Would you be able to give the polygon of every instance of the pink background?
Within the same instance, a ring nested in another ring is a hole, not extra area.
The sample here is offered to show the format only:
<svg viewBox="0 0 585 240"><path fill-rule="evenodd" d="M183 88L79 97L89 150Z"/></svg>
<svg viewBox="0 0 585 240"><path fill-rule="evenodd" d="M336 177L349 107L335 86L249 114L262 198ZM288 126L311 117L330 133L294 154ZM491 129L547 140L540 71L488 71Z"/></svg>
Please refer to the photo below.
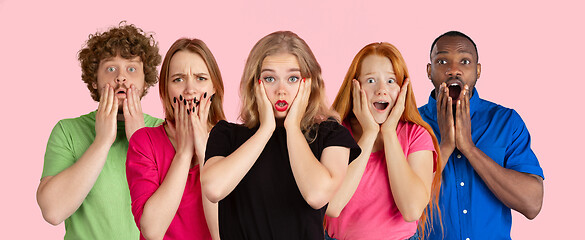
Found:
<svg viewBox="0 0 585 240"><path fill-rule="evenodd" d="M101 1L89 4L72 1L0 1L0 70L3 87L0 96L3 130L0 143L3 165L0 169L2 239L58 239L64 236L64 225L53 227L43 220L35 195L42 169L45 146L51 130L58 120L88 113L97 107L80 78L80 69L76 56L90 33L104 30L124 19L146 30L155 32L162 55L178 37L196 37L205 41L213 52L222 71L226 88L225 109L228 120L235 121L239 107L238 88L246 57L254 43L266 34L278 30L292 30L306 40L322 65L328 96L331 102L353 57L362 46L375 41L388 41L399 48L407 61L419 106L425 104L432 86L425 73L430 45L434 38L447 30L459 30L471 36L477 43L483 70L477 85L481 97L515 109L521 114L532 135L532 147L539 159L546 175L544 206L539 216L531 222L515 212L512 237L516 239L556 239L581 235L583 190L578 184L585 160L578 149L585 133L582 122L583 106L577 106L584 87L583 62L585 40L583 6L579 1L487 1L435 1L431 3L412 1L390 1L370 2L310 1L274 3L270 1L240 1L228 4L223 1L185 2L166 1L121 3L117 1ZM144 111L156 117L163 117L156 86L143 100Z"/></svg>

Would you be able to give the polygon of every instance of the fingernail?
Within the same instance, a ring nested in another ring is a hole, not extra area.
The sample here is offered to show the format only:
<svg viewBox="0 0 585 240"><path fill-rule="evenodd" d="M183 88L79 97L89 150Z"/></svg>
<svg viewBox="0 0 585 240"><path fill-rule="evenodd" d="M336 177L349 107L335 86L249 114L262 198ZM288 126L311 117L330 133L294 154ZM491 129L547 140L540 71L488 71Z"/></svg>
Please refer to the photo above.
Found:
<svg viewBox="0 0 585 240"><path fill-rule="evenodd" d="M207 94L207 92L205 92L203 98L206 98Z"/></svg>
<svg viewBox="0 0 585 240"><path fill-rule="evenodd" d="M465 85L465 89L468 90L469 89L468 85Z"/></svg>
<svg viewBox="0 0 585 240"><path fill-rule="evenodd" d="M195 107L193 107L192 109L193 113L195 111Z"/></svg>
<svg viewBox="0 0 585 240"><path fill-rule="evenodd" d="M190 114L190 109L187 109L187 112L189 116Z"/></svg>
<svg viewBox="0 0 585 240"><path fill-rule="evenodd" d="M261 79L258 79L258 83L261 84Z"/></svg>
<svg viewBox="0 0 585 240"><path fill-rule="evenodd" d="M303 78L303 82L307 81L306 80L306 78Z"/></svg>
<svg viewBox="0 0 585 240"><path fill-rule="evenodd" d="M215 95L214 93L210 98L210 102L214 101L213 100L213 98Z"/></svg>
<svg viewBox="0 0 585 240"><path fill-rule="evenodd" d="M186 99L183 99L184 104L186 105L187 103Z"/></svg>
<svg viewBox="0 0 585 240"><path fill-rule="evenodd" d="M183 98L181 94L179 100L182 101L183 101Z"/></svg>
<svg viewBox="0 0 585 240"><path fill-rule="evenodd" d="M174 97L173 101L175 104L177 100L176 97Z"/></svg>

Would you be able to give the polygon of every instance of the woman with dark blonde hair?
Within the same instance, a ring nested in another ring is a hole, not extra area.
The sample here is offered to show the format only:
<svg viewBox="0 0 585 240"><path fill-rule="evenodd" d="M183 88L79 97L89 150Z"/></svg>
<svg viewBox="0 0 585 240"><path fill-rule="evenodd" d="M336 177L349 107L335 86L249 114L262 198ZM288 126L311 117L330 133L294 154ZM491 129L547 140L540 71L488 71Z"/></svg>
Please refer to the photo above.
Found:
<svg viewBox="0 0 585 240"><path fill-rule="evenodd" d="M159 86L160 95L164 108L166 120L162 126L151 128L142 128L135 133L130 140L126 168L127 176L132 202L132 210L137 225L141 233L141 239L199 239L219 239L217 216L217 204L212 203L201 194L200 169L204 162L204 157L209 131L219 121L225 119L222 107L223 93L223 83L217 63L211 52L202 40L182 38L176 41L169 49L162 64Z"/></svg>
<svg viewBox="0 0 585 240"><path fill-rule="evenodd" d="M242 109L241 114L242 125L220 121L211 131L207 146L206 157L207 161L202 170L202 187L205 196L213 202L219 202L219 227L221 240L238 239L323 239L323 227L322 223L326 205L336 192L343 179L349 162L359 155L359 148L347 130L336 121L326 104L324 86L320 67L308 45L293 32L283 31L270 34L259 40L251 51L247 60L241 82Z"/></svg>
<svg viewBox="0 0 585 240"><path fill-rule="evenodd" d="M361 155L349 165L347 174L339 190L329 204L325 223L327 232L334 239L416 239L417 224L423 231L427 216L422 212L433 210L426 205L436 203L440 184L440 172L433 173L436 166L440 166L438 142L429 125L423 121L418 111L411 87L405 62L400 53L392 44L382 42L369 44L359 51L352 62L332 107L341 115L343 125L349 129L362 150Z"/></svg>

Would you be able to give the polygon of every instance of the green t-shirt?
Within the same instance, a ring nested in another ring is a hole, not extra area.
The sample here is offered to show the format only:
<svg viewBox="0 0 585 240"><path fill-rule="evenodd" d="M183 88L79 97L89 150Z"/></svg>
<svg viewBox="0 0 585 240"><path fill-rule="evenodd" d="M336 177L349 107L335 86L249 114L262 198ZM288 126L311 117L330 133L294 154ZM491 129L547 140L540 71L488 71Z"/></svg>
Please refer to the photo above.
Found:
<svg viewBox="0 0 585 240"><path fill-rule="evenodd" d="M92 188L81 205L65 222L66 233L64 239L139 239L140 234L132 216L130 194L126 178L125 163L129 143L126 137L123 121L117 121L117 136L108 153L107 159L100 174ZM60 120L53 129L49 138L45 155L42 177L53 176L59 173L74 164L84 153L93 142L96 134L95 129L95 119L96 113L95 111L77 118ZM158 126L163 120L144 114L145 126L150 127Z"/></svg>

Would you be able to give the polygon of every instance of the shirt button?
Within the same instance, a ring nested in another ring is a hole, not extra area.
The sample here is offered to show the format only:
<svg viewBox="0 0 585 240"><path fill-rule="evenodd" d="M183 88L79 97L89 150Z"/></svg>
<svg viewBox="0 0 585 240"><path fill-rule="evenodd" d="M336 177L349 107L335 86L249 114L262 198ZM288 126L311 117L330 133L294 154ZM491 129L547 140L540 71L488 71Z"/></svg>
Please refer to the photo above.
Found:
<svg viewBox="0 0 585 240"><path fill-rule="evenodd" d="M460 186L462 186L462 187L466 184L464 182L460 182Z"/></svg>
<svg viewBox="0 0 585 240"><path fill-rule="evenodd" d="M463 214L467 214L468 211L467 210L463 210Z"/></svg>
<svg viewBox="0 0 585 240"><path fill-rule="evenodd" d="M460 158L461 158L461 154L459 154L455 157Z"/></svg>

